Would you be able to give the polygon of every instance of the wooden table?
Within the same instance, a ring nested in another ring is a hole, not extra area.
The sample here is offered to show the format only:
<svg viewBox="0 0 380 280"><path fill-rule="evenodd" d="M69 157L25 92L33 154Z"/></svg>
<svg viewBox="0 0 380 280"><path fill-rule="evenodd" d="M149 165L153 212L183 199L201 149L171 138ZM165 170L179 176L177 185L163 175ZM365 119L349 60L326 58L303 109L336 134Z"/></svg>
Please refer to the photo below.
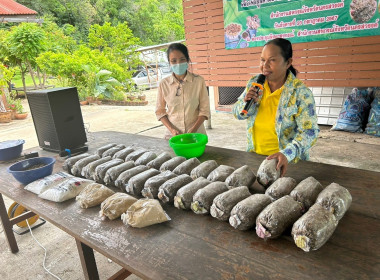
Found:
<svg viewBox="0 0 380 280"><path fill-rule="evenodd" d="M5 172L7 164L0 164L0 193L19 203L38 214L76 239L86 279L97 279L98 275L93 253L93 249L104 255L139 277L150 279L333 279L380 279L380 173L356 169L309 162L301 162L290 166L287 175L299 181L309 176L313 176L325 186L333 182L339 183L349 189L353 197L352 206L340 222L335 232L328 242L319 250L307 253L296 247L289 234L283 236L278 239L265 241L257 237L254 230L241 232L231 227L228 223L219 221L209 216L201 216L188 211L179 210L170 205L163 205L172 221L140 229L126 227L120 220L112 221L102 221L98 216L99 207L88 209L82 209L72 200L61 203L56 203L40 199L34 194L27 191ZM89 143L90 152L94 152L96 148L111 142L137 145L155 150L172 151L166 141L160 139L116 132L99 132L94 134ZM220 164L225 164L237 167L247 164L256 170L264 157L245 152L213 147L207 147L201 161L214 159ZM10 227L2 197L0 197L0 209L2 222L12 251L17 251L17 245ZM64 160L55 154L40 150L40 155L49 155L57 158L54 171L60 171Z"/></svg>

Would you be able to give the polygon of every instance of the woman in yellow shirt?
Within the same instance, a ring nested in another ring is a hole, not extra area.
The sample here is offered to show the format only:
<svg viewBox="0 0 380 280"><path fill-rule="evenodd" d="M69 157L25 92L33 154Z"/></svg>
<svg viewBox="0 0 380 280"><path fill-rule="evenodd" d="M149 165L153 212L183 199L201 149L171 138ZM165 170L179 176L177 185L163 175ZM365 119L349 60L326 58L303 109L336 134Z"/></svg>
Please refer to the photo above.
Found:
<svg viewBox="0 0 380 280"><path fill-rule="evenodd" d="M278 163L276 168L281 170L282 177L286 172L287 168L289 162L296 162L301 159L306 161L309 157L308 150L315 144L319 130L318 126L314 99L312 93L296 76L297 72L292 65L293 60L292 56L293 52L291 43L285 39L278 38L270 41L264 47L261 54L260 68L261 72L265 77L265 82L263 86L263 91L257 91L252 84L257 82L258 76L253 77L248 81L246 89L235 104L233 109L233 113L236 118L242 120L247 120L247 151L269 156L268 159L276 159ZM246 103L253 99L253 104L246 114L240 115Z"/></svg>
<svg viewBox="0 0 380 280"><path fill-rule="evenodd" d="M207 90L204 79L200 76L192 73L188 71L190 60L187 47L180 43L173 43L168 48L167 55L173 74L161 81L158 90L156 109L156 118L163 123L167 129L165 140L179 134L196 132L206 134L206 131L203 122L209 118L210 114L209 99Z"/></svg>

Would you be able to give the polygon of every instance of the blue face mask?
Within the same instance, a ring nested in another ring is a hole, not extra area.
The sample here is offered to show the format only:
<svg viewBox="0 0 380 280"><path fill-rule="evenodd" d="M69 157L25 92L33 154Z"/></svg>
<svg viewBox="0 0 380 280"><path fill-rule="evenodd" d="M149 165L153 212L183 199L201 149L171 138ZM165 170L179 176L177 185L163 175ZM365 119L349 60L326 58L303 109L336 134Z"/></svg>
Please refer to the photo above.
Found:
<svg viewBox="0 0 380 280"><path fill-rule="evenodd" d="M188 68L188 63L186 62L184 63L177 64L173 64L171 65L171 69L175 74L179 75L181 75L185 74Z"/></svg>

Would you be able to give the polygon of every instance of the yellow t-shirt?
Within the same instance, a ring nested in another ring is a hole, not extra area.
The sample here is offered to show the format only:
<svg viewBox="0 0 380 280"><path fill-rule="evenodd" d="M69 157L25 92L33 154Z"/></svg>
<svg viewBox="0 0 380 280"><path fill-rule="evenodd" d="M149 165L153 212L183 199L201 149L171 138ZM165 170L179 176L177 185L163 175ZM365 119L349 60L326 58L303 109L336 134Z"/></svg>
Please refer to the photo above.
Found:
<svg viewBox="0 0 380 280"><path fill-rule="evenodd" d="M253 128L253 133L252 137L255 144L255 153L263 155L271 155L275 153L279 152L279 147L278 138L275 129L275 119L278 105L283 88L283 86L272 93L269 86L266 80L264 84L263 94L255 121Z"/></svg>

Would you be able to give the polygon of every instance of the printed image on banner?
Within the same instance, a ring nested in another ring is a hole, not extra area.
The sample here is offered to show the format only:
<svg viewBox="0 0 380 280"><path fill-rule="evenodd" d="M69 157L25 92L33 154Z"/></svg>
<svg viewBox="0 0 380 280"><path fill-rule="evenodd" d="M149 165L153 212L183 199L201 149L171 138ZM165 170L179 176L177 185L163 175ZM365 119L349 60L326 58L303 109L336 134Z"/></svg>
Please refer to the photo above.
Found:
<svg viewBox="0 0 380 280"><path fill-rule="evenodd" d="M380 0L279 0L223 0L224 17L225 45L226 49L233 49L262 46L268 41L277 38L285 38L295 43L329 40L380 35L379 21L380 17Z"/></svg>

